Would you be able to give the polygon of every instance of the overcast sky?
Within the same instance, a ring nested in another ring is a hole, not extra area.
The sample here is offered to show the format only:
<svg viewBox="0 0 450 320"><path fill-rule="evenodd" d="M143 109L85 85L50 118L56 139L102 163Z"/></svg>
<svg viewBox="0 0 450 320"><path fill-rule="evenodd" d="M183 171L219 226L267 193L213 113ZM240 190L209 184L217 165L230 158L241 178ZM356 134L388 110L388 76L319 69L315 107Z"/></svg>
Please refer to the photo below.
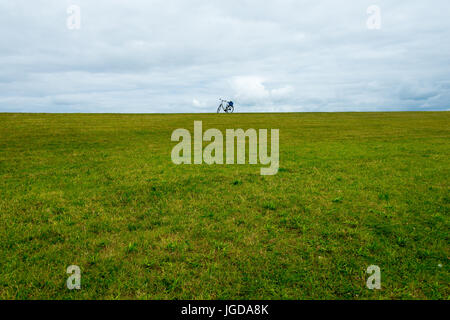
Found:
<svg viewBox="0 0 450 320"><path fill-rule="evenodd" d="M347 111L450 110L450 0L357 0L275 0L167 0L155 1L141 0L0 0L0 112L216 112L219 98L233 99L239 112L274 111ZM81 10L81 29L68 29L69 5L77 5ZM369 5L377 5L381 10L381 29L368 29Z"/></svg>

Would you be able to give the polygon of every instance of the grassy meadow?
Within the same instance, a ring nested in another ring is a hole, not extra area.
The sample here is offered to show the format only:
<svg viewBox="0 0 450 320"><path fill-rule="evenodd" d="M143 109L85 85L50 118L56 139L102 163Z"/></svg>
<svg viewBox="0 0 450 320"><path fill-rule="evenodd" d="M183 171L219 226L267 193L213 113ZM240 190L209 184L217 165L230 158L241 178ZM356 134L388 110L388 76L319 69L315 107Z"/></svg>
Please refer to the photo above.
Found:
<svg viewBox="0 0 450 320"><path fill-rule="evenodd" d="M0 299L449 299L450 122L450 112L405 112L401 113L348 113L127 115L111 114L0 114ZM261 165L174 165L171 161L171 150L177 143L170 140L173 129L185 128L193 132L193 120L203 120L203 129L280 128L280 170L276 176L260 176ZM66 268L70 265L79 265L82 273L81 290L68 291ZM370 264L381 267L381 290L366 289L366 269Z"/></svg>

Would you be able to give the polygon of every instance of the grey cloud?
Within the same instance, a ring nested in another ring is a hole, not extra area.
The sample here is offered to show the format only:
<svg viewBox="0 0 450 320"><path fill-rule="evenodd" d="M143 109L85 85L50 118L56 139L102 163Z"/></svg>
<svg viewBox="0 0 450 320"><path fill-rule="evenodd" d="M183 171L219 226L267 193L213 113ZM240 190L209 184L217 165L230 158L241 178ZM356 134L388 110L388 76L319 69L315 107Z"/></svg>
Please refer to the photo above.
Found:
<svg viewBox="0 0 450 320"><path fill-rule="evenodd" d="M309 1L291 0L265 1L218 0L164 1L75 0L67 1L37 0L33 2L22 0L0 2L0 111L53 112L214 112L219 98L236 99L237 111L355 111L404 110L447 110L450 102L450 87L448 79L450 71L450 21L447 17L450 7L449 1L374 1L382 9L382 29L370 31L366 27L366 9L373 1L350 2L342 0ZM71 3L81 6L81 30L66 29L67 8Z"/></svg>

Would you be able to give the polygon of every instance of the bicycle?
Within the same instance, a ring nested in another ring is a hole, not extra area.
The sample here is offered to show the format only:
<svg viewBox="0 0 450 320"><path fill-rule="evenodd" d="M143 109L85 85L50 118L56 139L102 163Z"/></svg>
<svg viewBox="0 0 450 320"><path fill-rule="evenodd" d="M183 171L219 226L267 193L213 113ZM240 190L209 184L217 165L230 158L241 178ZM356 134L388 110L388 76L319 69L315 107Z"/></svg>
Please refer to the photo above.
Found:
<svg viewBox="0 0 450 320"><path fill-rule="evenodd" d="M221 99L220 100L221 102L217 110L217 113L220 113L221 108L225 113L233 113L234 111L234 105L233 101L229 101Z"/></svg>

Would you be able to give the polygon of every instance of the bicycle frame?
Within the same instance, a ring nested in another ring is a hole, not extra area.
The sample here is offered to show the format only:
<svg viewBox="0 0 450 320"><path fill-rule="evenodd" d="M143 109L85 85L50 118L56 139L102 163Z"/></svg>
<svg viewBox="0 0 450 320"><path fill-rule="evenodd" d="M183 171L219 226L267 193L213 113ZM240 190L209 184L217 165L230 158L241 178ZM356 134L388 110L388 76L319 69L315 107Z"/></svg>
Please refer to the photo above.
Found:
<svg viewBox="0 0 450 320"><path fill-rule="evenodd" d="M233 113L234 109L235 108L229 105L229 101L221 99L220 100L221 102L217 110L217 113L220 113L221 108L225 113ZM227 105L225 106L224 107L224 102Z"/></svg>

